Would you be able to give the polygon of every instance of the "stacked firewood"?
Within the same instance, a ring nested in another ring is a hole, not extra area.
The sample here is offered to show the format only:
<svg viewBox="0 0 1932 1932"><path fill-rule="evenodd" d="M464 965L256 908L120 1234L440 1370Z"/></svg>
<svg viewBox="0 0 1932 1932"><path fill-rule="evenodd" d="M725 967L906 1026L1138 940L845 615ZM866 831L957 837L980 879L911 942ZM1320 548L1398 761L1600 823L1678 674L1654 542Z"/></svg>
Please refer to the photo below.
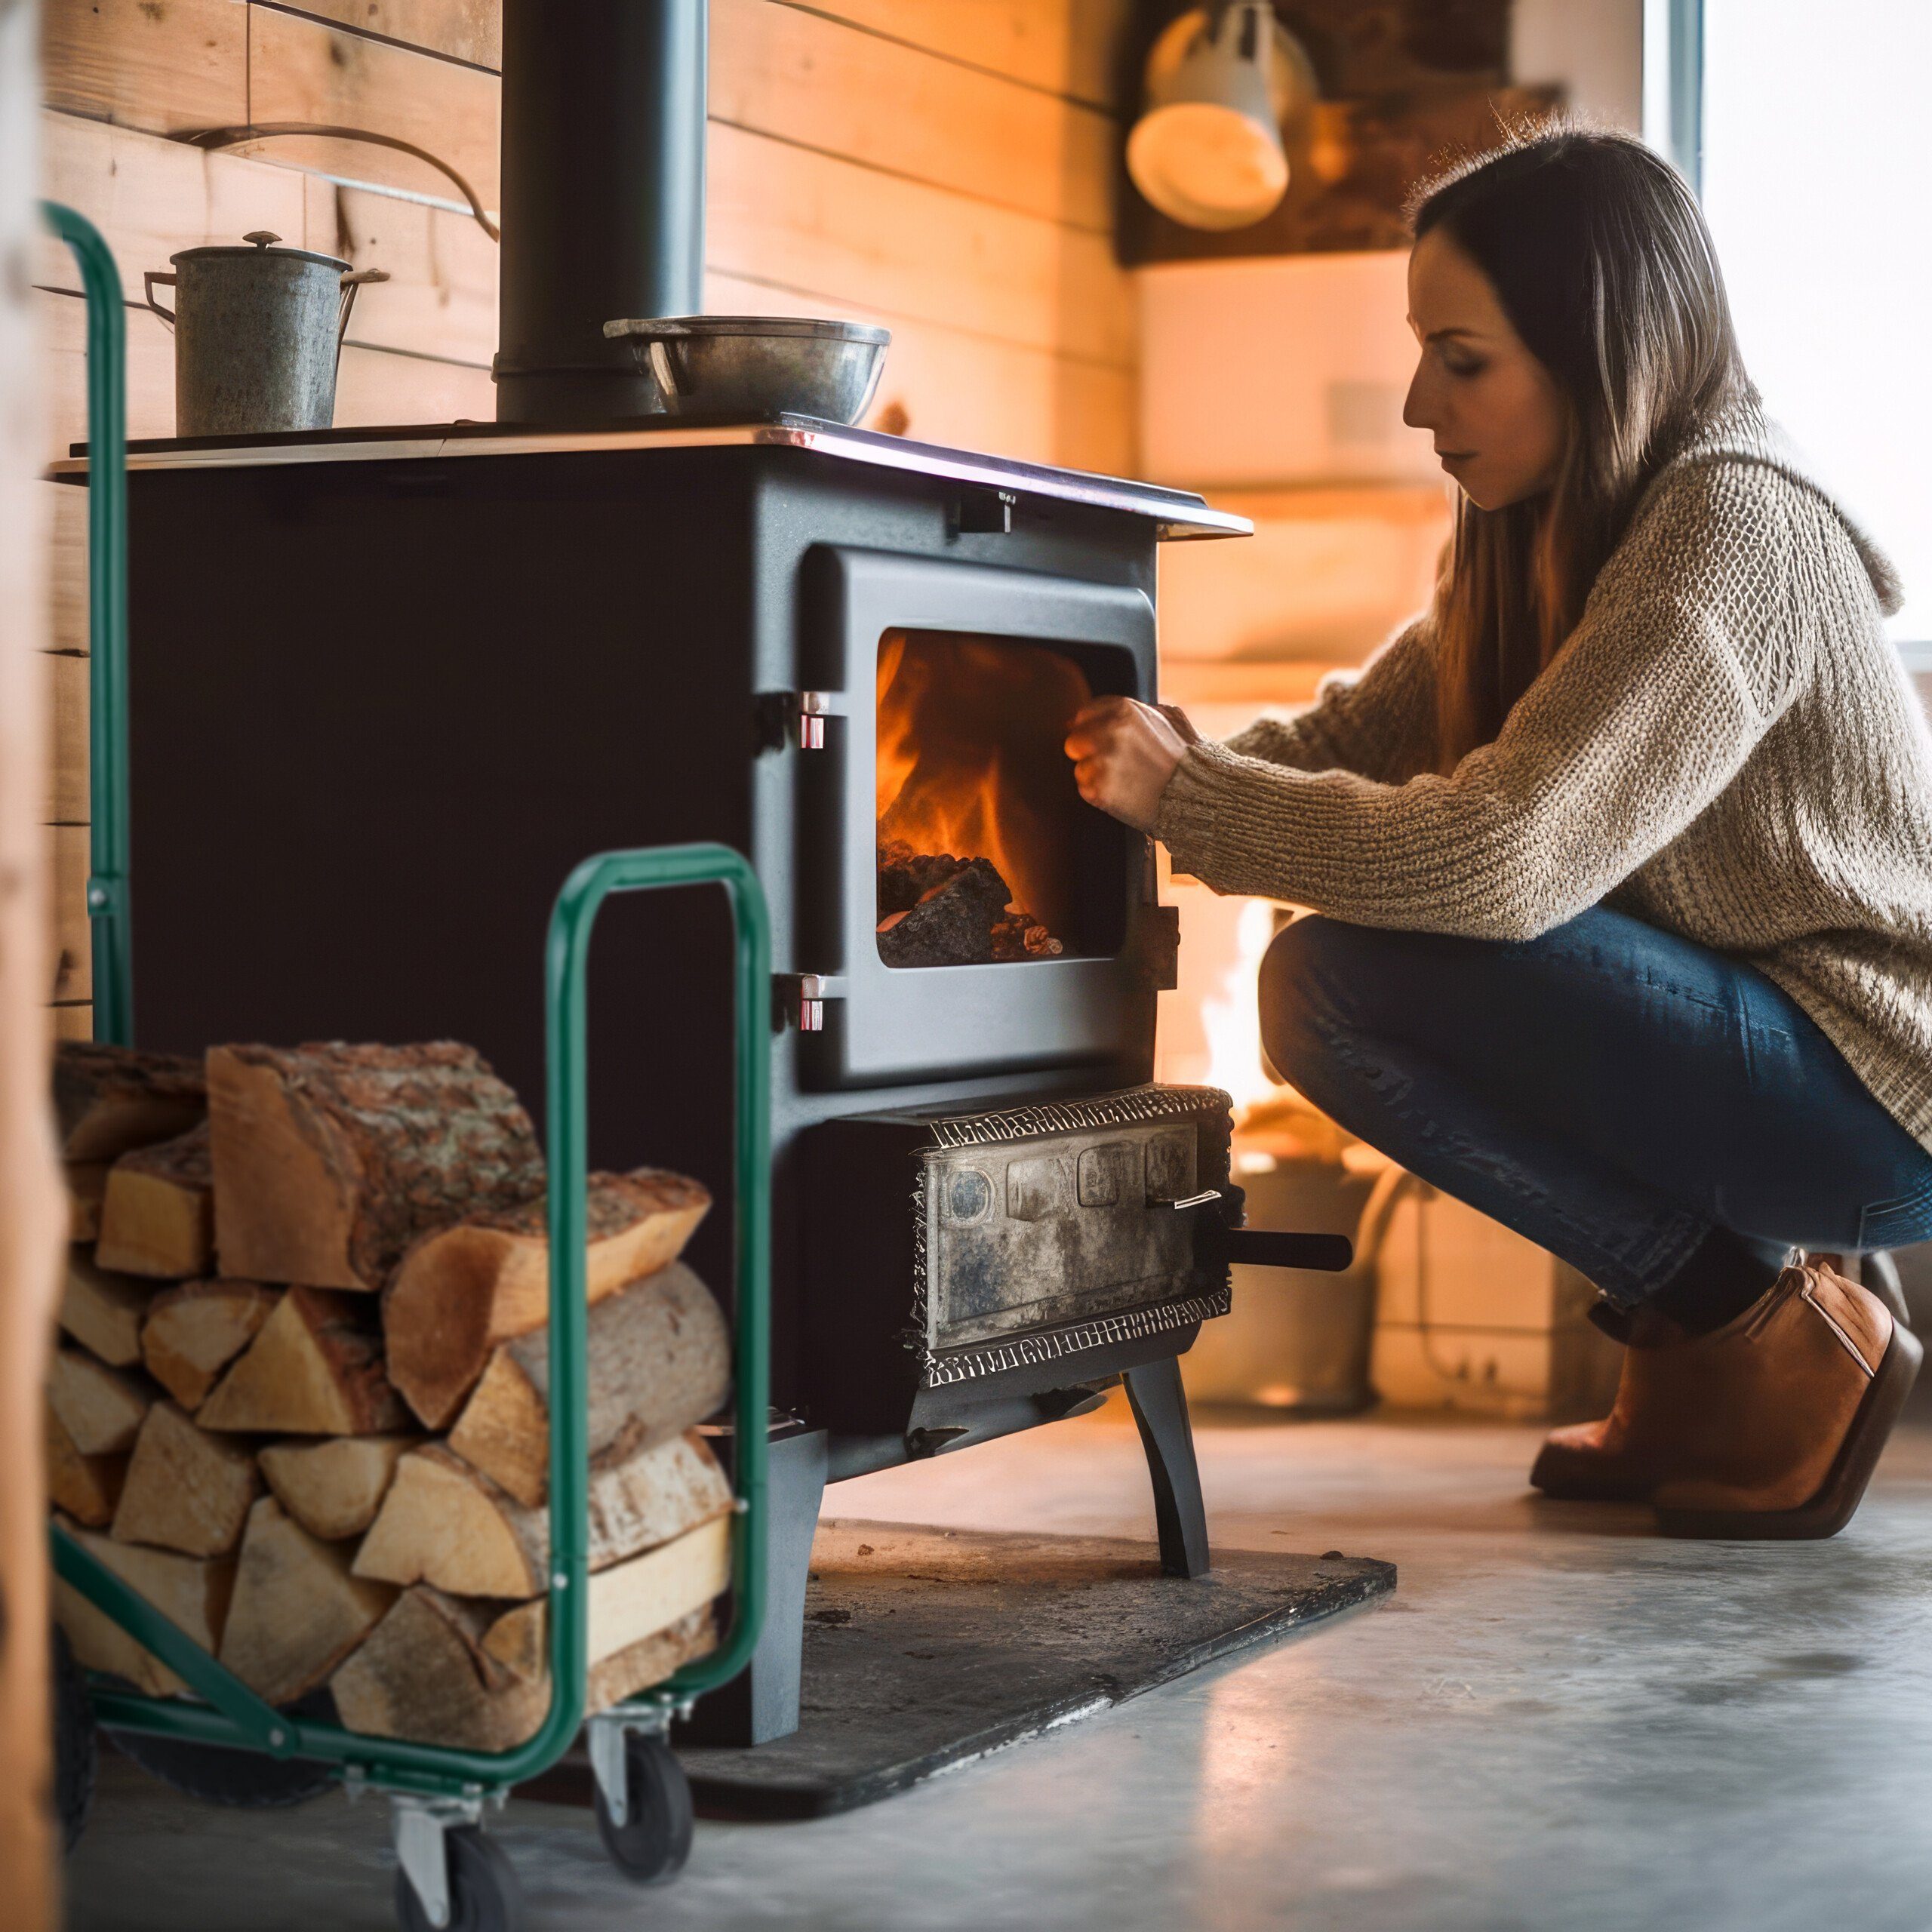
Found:
<svg viewBox="0 0 1932 1932"><path fill-rule="evenodd" d="M549 1275L542 1158L528 1115L472 1049L439 1042L414 1046L221 1047L196 1061L84 1044L60 1049L54 1097L74 1206L74 1237L46 1414L51 1497L60 1517L97 1556L269 1702L286 1706L325 1686L352 1730L480 1749L502 1749L532 1734L547 1710ZM588 1227L590 1709L632 1695L715 1646L714 1600L729 1584L730 1484L696 1426L728 1397L731 1343L716 1303L678 1257L710 1203L697 1183L660 1170L592 1177ZM79 1660L158 1695L183 1690L180 1678L70 1589L59 1589L58 1614Z"/></svg>

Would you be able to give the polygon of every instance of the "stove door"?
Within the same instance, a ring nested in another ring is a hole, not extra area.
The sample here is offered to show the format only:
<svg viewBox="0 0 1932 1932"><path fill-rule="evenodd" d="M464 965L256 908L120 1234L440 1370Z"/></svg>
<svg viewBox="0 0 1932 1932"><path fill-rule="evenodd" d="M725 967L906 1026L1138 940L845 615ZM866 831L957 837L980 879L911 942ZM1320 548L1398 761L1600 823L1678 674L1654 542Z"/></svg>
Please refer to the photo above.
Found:
<svg viewBox="0 0 1932 1932"><path fill-rule="evenodd" d="M1155 611L1140 591L981 565L825 546L807 561L807 688L824 689L830 716L822 746L801 755L801 931L813 954L798 970L836 976L821 1029L801 1040L801 1075L816 1088L871 1088L933 1078L1132 1062L1152 1041L1154 1002L1154 874L1150 843L1080 801L1060 745L1069 718L1089 694L1152 695L1155 678Z"/></svg>

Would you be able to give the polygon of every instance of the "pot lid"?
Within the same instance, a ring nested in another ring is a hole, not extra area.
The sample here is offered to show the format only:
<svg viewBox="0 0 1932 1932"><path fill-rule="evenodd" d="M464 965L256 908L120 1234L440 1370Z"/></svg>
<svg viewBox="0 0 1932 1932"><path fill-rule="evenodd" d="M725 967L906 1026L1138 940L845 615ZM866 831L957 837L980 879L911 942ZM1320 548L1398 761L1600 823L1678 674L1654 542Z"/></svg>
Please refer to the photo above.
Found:
<svg viewBox="0 0 1932 1932"><path fill-rule="evenodd" d="M269 230L251 231L243 237L243 245L206 245L180 251L170 257L171 266L219 257L240 257L297 260L312 263L346 273L352 267L349 261L307 250L275 246L281 238Z"/></svg>

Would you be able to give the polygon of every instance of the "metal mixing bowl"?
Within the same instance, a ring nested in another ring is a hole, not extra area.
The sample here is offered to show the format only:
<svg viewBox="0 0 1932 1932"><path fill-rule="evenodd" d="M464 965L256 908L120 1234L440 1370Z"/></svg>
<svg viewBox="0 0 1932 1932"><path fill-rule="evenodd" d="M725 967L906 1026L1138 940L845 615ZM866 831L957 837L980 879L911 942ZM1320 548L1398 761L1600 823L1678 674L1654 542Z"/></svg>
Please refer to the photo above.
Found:
<svg viewBox="0 0 1932 1932"><path fill-rule="evenodd" d="M863 417L877 388L891 336L888 329L842 321L802 318L701 316L608 321L603 327L607 338L629 340L641 370L654 377L666 414L685 420L739 423L762 421L792 414L850 426Z"/></svg>

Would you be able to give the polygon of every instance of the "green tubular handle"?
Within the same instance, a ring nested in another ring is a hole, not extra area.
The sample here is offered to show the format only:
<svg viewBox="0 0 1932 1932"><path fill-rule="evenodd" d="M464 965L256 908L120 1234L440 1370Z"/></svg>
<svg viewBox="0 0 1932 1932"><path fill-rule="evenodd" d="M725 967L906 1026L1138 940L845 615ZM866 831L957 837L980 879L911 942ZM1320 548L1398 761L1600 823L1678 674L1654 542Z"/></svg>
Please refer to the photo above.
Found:
<svg viewBox="0 0 1932 1932"><path fill-rule="evenodd" d="M42 212L52 232L70 246L81 271L87 305L89 535L91 868L86 894L91 932L94 1038L118 1045L132 1043L131 973L128 899L129 808L126 735L128 591L125 308L122 283L113 257L99 230L79 212L48 201Z"/></svg>
<svg viewBox="0 0 1932 1932"><path fill-rule="evenodd" d="M586 860L570 875L553 908L545 958L551 1346L549 1510L552 1536L549 1640L552 1699L543 1727L520 1747L496 1755L363 1736L335 1725L298 1721L275 1711L57 1524L51 1532L56 1573L177 1673L203 1702L200 1704L100 1688L92 1696L98 1720L106 1727L352 1765L389 1788L449 1792L498 1789L538 1775L567 1750L582 1723L588 1662L586 1332L587 1035L586 972L592 933L601 906L611 894L715 882L726 888L734 918L736 1278L734 1612L725 1644L627 1707L660 1714L728 1681L748 1663L761 1626L767 1589L764 1544L770 1368L769 1055L765 1000L770 980L769 919L764 896L749 861L731 848L709 844L608 853Z"/></svg>

